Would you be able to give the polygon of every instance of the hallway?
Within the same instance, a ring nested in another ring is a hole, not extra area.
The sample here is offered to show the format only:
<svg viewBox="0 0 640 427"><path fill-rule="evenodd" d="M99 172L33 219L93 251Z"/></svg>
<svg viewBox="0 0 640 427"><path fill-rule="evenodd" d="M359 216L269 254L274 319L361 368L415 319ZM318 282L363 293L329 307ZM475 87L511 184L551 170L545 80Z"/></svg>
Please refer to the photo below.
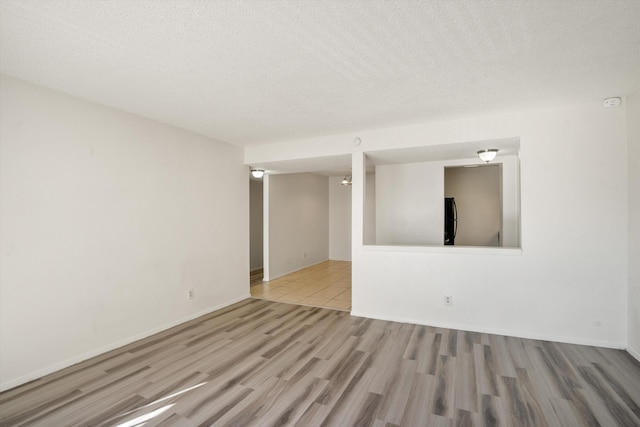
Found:
<svg viewBox="0 0 640 427"><path fill-rule="evenodd" d="M251 297L267 300L348 311L351 309L351 261L337 261L329 260L267 282L262 281L250 287Z"/></svg>

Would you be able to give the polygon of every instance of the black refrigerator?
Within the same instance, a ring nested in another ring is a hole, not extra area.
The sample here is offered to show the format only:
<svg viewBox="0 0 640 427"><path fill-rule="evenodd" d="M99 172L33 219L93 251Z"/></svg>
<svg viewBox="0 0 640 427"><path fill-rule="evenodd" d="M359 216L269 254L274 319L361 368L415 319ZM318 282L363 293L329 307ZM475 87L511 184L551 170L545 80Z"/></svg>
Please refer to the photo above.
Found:
<svg viewBox="0 0 640 427"><path fill-rule="evenodd" d="M454 245L457 231L457 210L455 200L452 196L451 198L445 198L444 209L445 218L444 219L444 245Z"/></svg>

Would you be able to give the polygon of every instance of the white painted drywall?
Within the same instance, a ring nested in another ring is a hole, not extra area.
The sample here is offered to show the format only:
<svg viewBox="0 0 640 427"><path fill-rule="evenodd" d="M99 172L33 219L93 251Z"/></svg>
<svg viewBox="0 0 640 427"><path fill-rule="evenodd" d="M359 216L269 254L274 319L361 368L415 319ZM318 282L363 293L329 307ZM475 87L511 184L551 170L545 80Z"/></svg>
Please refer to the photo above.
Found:
<svg viewBox="0 0 640 427"><path fill-rule="evenodd" d="M363 316L573 342L626 348L627 337L628 243L628 194L626 124L625 108L603 109L600 102L589 103L384 129L279 143L245 150L245 164L353 153L353 290L353 314ZM521 222L520 229L522 250L497 248L468 252L452 252L446 248L362 246L363 214L363 152L395 148L502 139L520 137ZM453 294L453 306L445 307L442 300L445 293ZM361 137L362 145L354 148L349 142L356 136Z"/></svg>
<svg viewBox="0 0 640 427"><path fill-rule="evenodd" d="M503 247L520 247L520 223L521 219L520 196L520 183L519 160L519 156L500 156L499 160L502 170L501 194L502 200L502 231L501 242Z"/></svg>
<svg viewBox="0 0 640 427"><path fill-rule="evenodd" d="M263 177L263 280L267 281L271 280L270 267L271 262L270 259L270 226L269 228L270 220L270 199L269 195L270 189L271 175L266 173Z"/></svg>
<svg viewBox="0 0 640 427"><path fill-rule="evenodd" d="M376 200L375 173L367 173L364 185L365 197L363 209L363 218L362 222L363 232L363 240L364 244L376 244L376 213L375 209L376 205Z"/></svg>
<svg viewBox="0 0 640 427"><path fill-rule="evenodd" d="M269 230L269 281L273 279L308 266L327 260L329 255L329 192L328 177L310 173L271 175L268 182Z"/></svg>
<svg viewBox="0 0 640 427"><path fill-rule="evenodd" d="M444 178L443 167L440 162L420 163L377 166L375 175L376 201L376 242L380 245L443 245L444 211L443 205L444 191Z"/></svg>
<svg viewBox="0 0 640 427"><path fill-rule="evenodd" d="M249 203L250 209L250 268L252 271L263 267L263 179L250 179L250 199Z"/></svg>
<svg viewBox="0 0 640 427"><path fill-rule="evenodd" d="M628 179L629 217L629 253L628 264L629 268L628 291L628 345L626 349L640 361L640 90L636 90L636 92L626 98L628 150L628 166L629 174Z"/></svg>
<svg viewBox="0 0 640 427"><path fill-rule="evenodd" d="M451 197L455 199L457 214L457 223L455 245L462 246L501 246L502 209L501 188L501 164L496 164L477 167L453 167L444 169L444 189L445 197Z"/></svg>
<svg viewBox="0 0 640 427"><path fill-rule="evenodd" d="M334 260L351 261L351 186L347 186L341 185L342 176L337 176L328 178L329 192L329 259Z"/></svg>
<svg viewBox="0 0 640 427"><path fill-rule="evenodd" d="M163 329L248 296L249 241L248 230L248 171L242 160L242 149L5 76L0 76L0 199L0 388L11 387ZM187 289L195 289L195 300L187 300Z"/></svg>

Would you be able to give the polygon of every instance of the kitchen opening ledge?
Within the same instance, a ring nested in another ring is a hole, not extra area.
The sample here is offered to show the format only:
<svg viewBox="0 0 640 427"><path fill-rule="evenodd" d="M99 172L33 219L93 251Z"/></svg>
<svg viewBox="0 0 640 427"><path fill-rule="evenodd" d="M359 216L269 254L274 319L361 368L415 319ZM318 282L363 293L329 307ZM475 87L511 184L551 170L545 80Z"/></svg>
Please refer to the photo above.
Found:
<svg viewBox="0 0 640 427"><path fill-rule="evenodd" d="M489 255L518 256L522 256L522 248L516 247L494 247L472 246L453 246L403 245L363 245L364 251L379 252L409 252L428 253L451 254L468 254Z"/></svg>

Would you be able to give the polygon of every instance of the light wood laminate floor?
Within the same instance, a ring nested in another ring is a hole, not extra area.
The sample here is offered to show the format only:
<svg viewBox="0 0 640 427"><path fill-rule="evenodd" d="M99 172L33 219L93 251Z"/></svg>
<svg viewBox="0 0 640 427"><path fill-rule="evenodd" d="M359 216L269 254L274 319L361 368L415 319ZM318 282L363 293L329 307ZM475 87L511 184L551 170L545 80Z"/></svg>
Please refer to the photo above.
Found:
<svg viewBox="0 0 640 427"><path fill-rule="evenodd" d="M281 302L295 303L304 305L350 311L351 307L351 262L330 260L292 273L268 282L264 281L250 287L252 297Z"/></svg>
<svg viewBox="0 0 640 427"><path fill-rule="evenodd" d="M232 426L558 426L640 426L640 364L624 351L508 337L353 317L348 312L250 299L9 391L0 394L0 425L5 426Z"/></svg>

